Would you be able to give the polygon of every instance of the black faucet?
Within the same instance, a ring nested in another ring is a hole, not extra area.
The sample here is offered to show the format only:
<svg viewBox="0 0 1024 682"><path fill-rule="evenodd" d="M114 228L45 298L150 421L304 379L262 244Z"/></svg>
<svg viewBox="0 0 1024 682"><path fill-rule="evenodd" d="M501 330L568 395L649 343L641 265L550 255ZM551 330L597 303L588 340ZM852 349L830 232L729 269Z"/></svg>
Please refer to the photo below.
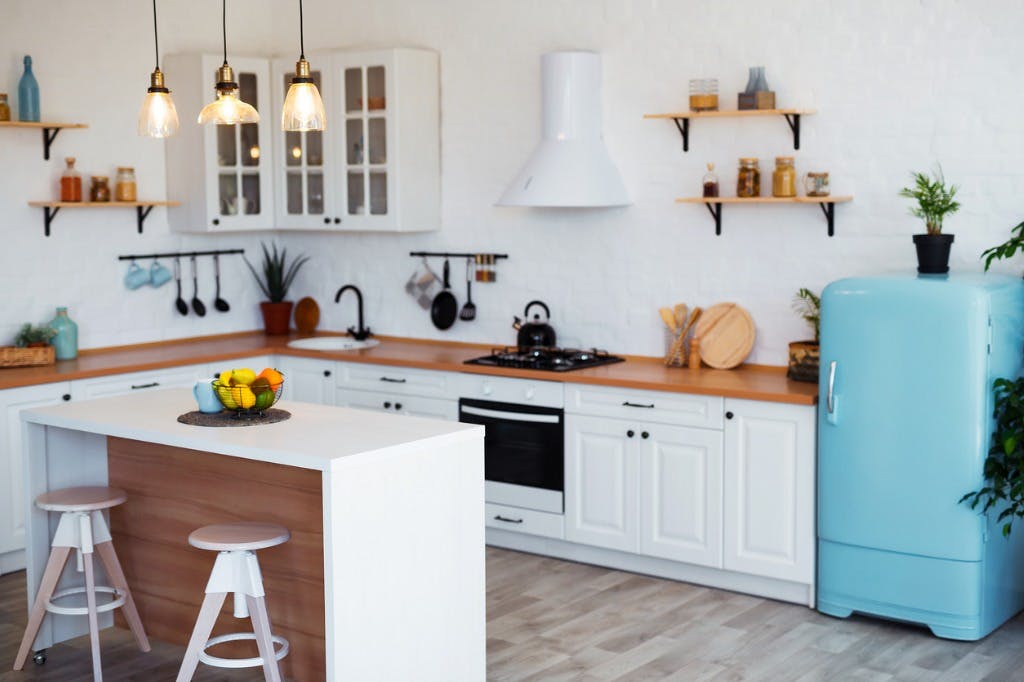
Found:
<svg viewBox="0 0 1024 682"><path fill-rule="evenodd" d="M368 327L364 327L363 304L363 297L359 288L351 283L340 288L337 292L335 298L335 303L339 302L342 295L346 290L353 290L357 296L358 310L358 328L354 327L349 327L348 332L356 341L363 341L372 335L371 331Z"/></svg>

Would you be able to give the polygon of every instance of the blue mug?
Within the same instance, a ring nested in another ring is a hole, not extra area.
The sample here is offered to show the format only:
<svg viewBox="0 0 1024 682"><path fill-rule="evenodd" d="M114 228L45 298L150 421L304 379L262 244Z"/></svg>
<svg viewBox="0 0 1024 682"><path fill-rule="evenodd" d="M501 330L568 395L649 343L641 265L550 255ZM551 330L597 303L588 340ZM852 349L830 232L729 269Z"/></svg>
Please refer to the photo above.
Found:
<svg viewBox="0 0 1024 682"><path fill-rule="evenodd" d="M193 395L197 402L200 412L210 414L220 413L224 408L217 396L210 380L200 380L195 383L193 390Z"/></svg>
<svg viewBox="0 0 1024 682"><path fill-rule="evenodd" d="M142 268L133 261L129 267L128 271L125 276L124 281L126 287L131 290L135 290L139 288L150 281L150 272Z"/></svg>
<svg viewBox="0 0 1024 682"><path fill-rule="evenodd" d="M155 288L162 286L172 279L171 271L157 261L154 261L149 270L149 283Z"/></svg>

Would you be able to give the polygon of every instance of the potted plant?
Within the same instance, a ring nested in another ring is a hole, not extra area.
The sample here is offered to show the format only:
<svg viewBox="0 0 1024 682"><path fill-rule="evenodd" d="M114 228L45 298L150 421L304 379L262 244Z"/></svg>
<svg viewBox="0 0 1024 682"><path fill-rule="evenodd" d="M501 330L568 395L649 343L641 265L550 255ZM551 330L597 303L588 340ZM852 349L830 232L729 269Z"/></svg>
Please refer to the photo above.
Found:
<svg viewBox="0 0 1024 682"><path fill-rule="evenodd" d="M800 288L793 300L793 308L812 328L814 335L813 340L798 341L789 343L789 360L787 372L787 377L798 381L817 382L819 373L820 355L820 327L821 315L820 311L821 301L820 296L806 288Z"/></svg>
<svg viewBox="0 0 1024 682"><path fill-rule="evenodd" d="M987 272L994 261L1010 258L1018 251L1024 250L1024 222L1022 222L1011 229L1012 238L1001 244L990 248L981 253L986 262L984 268Z"/></svg>
<svg viewBox="0 0 1024 682"><path fill-rule="evenodd" d="M944 219L959 210L961 204L954 199L959 188L955 185L947 185L940 166L931 176L921 172L912 173L914 183L912 187L905 187L900 192L900 196L915 200L918 204L910 209L911 214L924 220L926 225L926 233L913 235L913 240L916 246L918 261L918 272L926 274L942 274L949 271L948 263L951 245L954 240L954 235L942 233Z"/></svg>
<svg viewBox="0 0 1024 682"><path fill-rule="evenodd" d="M310 259L305 256L296 257L289 265L286 255L287 249L283 248L279 251L275 243L269 250L265 243L261 243L264 257L260 272L246 258L245 261L261 290L268 300L260 303L261 312L264 320L265 332L269 335L288 334L293 302L285 300L291 285L300 268Z"/></svg>
<svg viewBox="0 0 1024 682"><path fill-rule="evenodd" d="M14 344L16 347L23 348L43 347L51 345L50 343L57 333L55 330L47 326L34 326L30 323L25 323L19 330L15 337Z"/></svg>

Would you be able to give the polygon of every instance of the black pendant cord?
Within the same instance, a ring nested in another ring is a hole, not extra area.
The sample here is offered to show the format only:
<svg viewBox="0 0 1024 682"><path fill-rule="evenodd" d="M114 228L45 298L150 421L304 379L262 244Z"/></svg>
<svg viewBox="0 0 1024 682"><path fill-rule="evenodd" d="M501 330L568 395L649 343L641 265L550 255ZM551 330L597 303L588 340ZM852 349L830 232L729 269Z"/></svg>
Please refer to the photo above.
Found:
<svg viewBox="0 0 1024 682"><path fill-rule="evenodd" d="M227 56L226 37L226 0L222 0L222 29L223 49L224 59L223 64L226 65L228 64Z"/></svg>
<svg viewBox="0 0 1024 682"><path fill-rule="evenodd" d="M300 59L305 59L304 50L304 29L303 8L303 4L302 0L299 0L300 29Z"/></svg>
<svg viewBox="0 0 1024 682"><path fill-rule="evenodd" d="M154 34L155 56L155 61L156 65L155 70L159 71L159 47L158 40L157 17L157 11L156 0L153 0L153 16Z"/></svg>

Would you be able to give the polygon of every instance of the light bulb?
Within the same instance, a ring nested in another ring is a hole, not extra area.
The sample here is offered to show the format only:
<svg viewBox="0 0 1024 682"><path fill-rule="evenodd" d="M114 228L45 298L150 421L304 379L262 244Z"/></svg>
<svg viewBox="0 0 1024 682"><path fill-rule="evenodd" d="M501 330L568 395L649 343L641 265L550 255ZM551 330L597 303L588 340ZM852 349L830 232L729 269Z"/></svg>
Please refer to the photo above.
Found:
<svg viewBox="0 0 1024 682"><path fill-rule="evenodd" d="M165 138L173 135L178 131L179 121L175 106L168 89L164 87L163 74L158 69L151 74L151 86L148 90L139 114L138 125L138 135L156 138Z"/></svg>
<svg viewBox="0 0 1024 682"><path fill-rule="evenodd" d="M216 99L202 108L197 120L199 124L207 124L228 125L260 122L260 115L255 108L239 99L237 83L233 82L233 73L231 67L225 63L218 71L218 81L215 87L216 91Z"/></svg>
<svg viewBox="0 0 1024 682"><path fill-rule="evenodd" d="M286 96L282 112L282 130L294 132L305 131L323 131L326 126L326 118L323 102L319 92L310 74L309 64L303 57L296 63L296 71Z"/></svg>

